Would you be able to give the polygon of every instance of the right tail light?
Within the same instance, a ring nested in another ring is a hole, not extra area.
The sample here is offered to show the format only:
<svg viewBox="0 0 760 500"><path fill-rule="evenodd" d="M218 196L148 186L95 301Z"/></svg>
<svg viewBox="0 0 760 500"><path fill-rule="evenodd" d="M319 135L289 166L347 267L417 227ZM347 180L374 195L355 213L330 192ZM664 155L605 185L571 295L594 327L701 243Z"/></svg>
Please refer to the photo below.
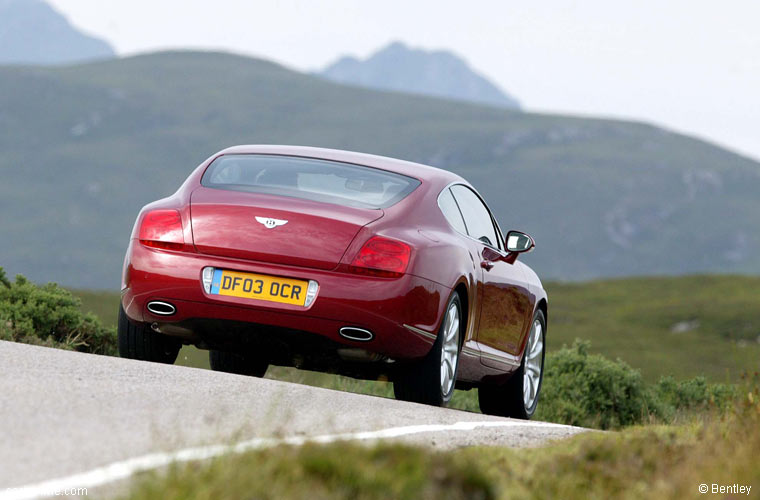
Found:
<svg viewBox="0 0 760 500"><path fill-rule="evenodd" d="M405 273L411 256L411 247L405 243L392 239L373 235L362 247L349 266L349 270L353 273L381 277L400 277Z"/></svg>

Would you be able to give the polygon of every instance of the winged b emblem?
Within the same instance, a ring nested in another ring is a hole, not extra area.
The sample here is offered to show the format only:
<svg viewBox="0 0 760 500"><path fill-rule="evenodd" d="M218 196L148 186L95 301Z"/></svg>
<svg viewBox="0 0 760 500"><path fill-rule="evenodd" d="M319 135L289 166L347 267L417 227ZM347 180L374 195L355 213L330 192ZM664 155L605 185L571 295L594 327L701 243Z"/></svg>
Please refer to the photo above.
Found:
<svg viewBox="0 0 760 500"><path fill-rule="evenodd" d="M255 216L256 221L260 223L269 229L273 229L273 228L287 224L289 222L286 220L270 218Z"/></svg>

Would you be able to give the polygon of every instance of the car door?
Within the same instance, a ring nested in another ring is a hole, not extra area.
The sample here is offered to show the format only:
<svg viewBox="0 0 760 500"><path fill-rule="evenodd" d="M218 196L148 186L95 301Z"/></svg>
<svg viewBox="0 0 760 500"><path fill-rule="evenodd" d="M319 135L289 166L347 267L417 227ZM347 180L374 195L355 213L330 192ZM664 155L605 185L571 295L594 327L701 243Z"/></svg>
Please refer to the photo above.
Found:
<svg viewBox="0 0 760 500"><path fill-rule="evenodd" d="M451 190L462 214L468 235L476 241L481 262L481 300L479 328L476 338L481 352L481 357L484 364L501 368L505 365L519 364L519 357L526 335L526 327L529 323L533 308L533 296L528 289L521 266L500 260L506 255L503 245L503 238L490 211L480 197L470 187L463 185L453 185Z"/></svg>

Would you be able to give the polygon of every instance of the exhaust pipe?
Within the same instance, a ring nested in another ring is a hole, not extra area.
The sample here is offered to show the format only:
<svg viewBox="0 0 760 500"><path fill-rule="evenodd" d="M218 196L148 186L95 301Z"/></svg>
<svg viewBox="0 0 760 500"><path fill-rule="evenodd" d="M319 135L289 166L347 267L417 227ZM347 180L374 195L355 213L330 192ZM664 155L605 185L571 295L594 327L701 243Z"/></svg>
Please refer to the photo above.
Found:
<svg viewBox="0 0 760 500"><path fill-rule="evenodd" d="M368 330L356 327L343 327L339 330L339 334L343 337L350 340L355 341L365 342L370 341L374 338L374 334Z"/></svg>
<svg viewBox="0 0 760 500"><path fill-rule="evenodd" d="M175 314L176 310L175 306L169 303L160 301L152 301L147 304L147 308L151 313L162 316L169 316Z"/></svg>

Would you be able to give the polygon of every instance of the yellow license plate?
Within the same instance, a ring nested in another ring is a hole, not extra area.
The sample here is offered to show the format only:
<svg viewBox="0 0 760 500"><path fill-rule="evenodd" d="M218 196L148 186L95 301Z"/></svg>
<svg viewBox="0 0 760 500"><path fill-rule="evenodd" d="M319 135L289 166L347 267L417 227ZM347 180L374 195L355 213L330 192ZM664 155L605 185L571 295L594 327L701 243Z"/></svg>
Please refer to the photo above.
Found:
<svg viewBox="0 0 760 500"><path fill-rule="evenodd" d="M303 280L225 270L215 268L211 288L211 294L246 298L304 306L309 282Z"/></svg>

